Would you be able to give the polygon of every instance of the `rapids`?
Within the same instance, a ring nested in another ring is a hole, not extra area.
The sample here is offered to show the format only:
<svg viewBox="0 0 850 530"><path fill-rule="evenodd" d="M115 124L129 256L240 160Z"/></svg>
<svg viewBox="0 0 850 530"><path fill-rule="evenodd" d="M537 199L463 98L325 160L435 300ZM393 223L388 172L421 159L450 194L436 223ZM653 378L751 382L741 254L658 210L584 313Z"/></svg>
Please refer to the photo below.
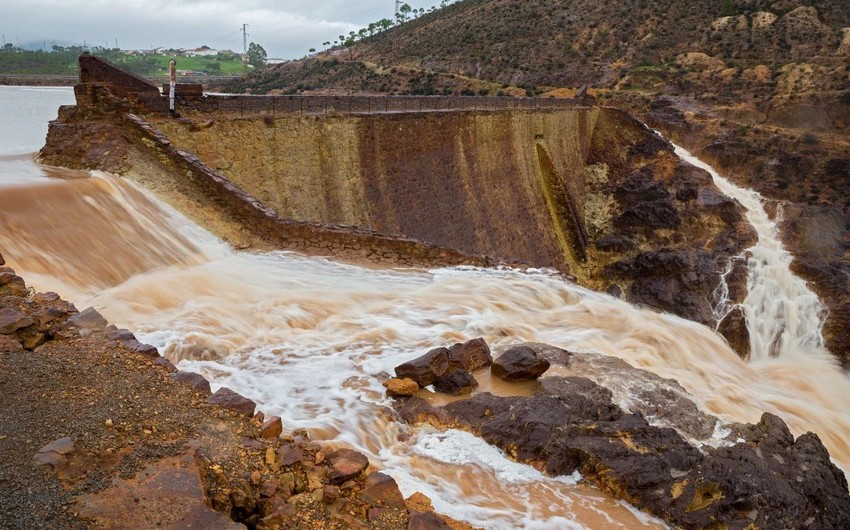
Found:
<svg viewBox="0 0 850 530"><path fill-rule="evenodd" d="M702 409L726 421L757 421L764 410L782 416L795 434L816 431L842 469L850 471L850 414L850 381L822 345L818 299L788 270L789 254L784 251L757 195L734 187L712 171L719 188L745 205L760 238L750 253L750 293L744 303L753 342L752 362L743 362L713 330L683 319L637 308L606 295L585 290L548 271L469 268L432 269L375 269L284 252L256 253L234 251L143 190L108 174L39 169L27 157L0 158L0 253L38 290L55 290L81 307L94 306L116 325L129 328L183 368L204 374L215 388L225 385L255 400L265 413L282 416L286 428L307 428L315 437L358 448L398 481L406 496L418 490L431 497L437 510L486 528L664 528L664 524L577 482L580 476L551 478L509 460L473 436L461 432L411 428L394 422L379 380L396 365L437 346L481 336L495 349L520 341L543 341L571 350L611 355L680 383ZM28 182L3 176L31 172ZM683 150L678 151L688 162L699 163Z"/></svg>

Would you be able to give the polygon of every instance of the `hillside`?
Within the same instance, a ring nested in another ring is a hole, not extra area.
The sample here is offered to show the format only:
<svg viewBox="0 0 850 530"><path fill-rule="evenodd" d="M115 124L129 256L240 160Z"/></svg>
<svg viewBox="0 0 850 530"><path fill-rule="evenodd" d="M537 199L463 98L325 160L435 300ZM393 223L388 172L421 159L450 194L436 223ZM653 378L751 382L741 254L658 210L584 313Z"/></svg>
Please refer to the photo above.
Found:
<svg viewBox="0 0 850 530"><path fill-rule="evenodd" d="M357 42L347 48L334 48L306 59L266 70L230 87L234 91L298 91L322 89L339 89L394 93L497 93L521 86L520 94L533 87L576 87L586 84L599 88L685 94L722 93L743 90L756 95L765 95L846 90L850 84L850 3L840 0L717 0L706 2L627 0L613 3L599 0L463 0Z"/></svg>

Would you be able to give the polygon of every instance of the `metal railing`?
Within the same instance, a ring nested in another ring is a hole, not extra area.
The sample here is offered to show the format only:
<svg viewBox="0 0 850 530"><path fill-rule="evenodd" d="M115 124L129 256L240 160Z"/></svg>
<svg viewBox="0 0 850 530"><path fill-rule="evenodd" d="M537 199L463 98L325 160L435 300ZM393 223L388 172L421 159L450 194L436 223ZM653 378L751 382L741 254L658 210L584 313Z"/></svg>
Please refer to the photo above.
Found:
<svg viewBox="0 0 850 530"><path fill-rule="evenodd" d="M178 111L211 112L243 116L258 115L283 116L288 115L338 115L454 111L479 111L557 109L580 107L583 102L571 99L462 96L302 96L296 95L276 96L228 95L207 95L201 98L177 98Z"/></svg>

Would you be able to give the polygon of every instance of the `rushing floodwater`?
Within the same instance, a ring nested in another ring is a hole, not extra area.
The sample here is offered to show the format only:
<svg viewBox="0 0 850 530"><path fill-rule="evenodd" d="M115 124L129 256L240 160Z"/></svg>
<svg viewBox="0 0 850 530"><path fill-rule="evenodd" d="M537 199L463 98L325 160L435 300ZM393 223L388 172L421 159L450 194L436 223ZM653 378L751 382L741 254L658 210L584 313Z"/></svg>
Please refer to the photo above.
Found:
<svg viewBox="0 0 850 530"><path fill-rule="evenodd" d="M794 432L817 431L842 469L849 470L850 383L821 343L818 300L787 270L788 259L756 195L734 187L714 174L720 188L744 204L761 240L752 251L750 290L745 306L753 337L752 363L745 363L710 329L681 319L638 309L608 296L587 291L543 271L525 272L468 268L424 270L377 270L283 252L259 254L235 252L145 192L109 175L56 171L46 175L26 157L0 159L0 251L36 288L58 290L81 306L95 305L110 321L128 327L186 369L204 373L216 387L225 385L256 400L266 413L280 415L288 428L303 427L323 438L360 449L398 481L405 494L423 490L440 511L487 528L637 528L662 526L621 503L575 483L578 477L550 478L508 459L467 433L413 430L392 421L379 379L396 365L437 346L481 336L494 348L532 339L577 351L603 353L682 383L702 409L727 421L756 421L764 410L783 416ZM36 179L25 185L4 176L14 172Z"/></svg>

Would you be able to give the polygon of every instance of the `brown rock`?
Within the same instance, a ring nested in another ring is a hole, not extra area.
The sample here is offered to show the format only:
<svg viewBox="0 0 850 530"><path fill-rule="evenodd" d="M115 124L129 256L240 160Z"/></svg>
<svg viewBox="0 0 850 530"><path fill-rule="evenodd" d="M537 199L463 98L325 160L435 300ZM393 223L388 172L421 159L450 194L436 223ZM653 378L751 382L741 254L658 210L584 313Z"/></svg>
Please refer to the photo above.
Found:
<svg viewBox="0 0 850 530"><path fill-rule="evenodd" d="M160 356L157 348L151 345L142 343L135 339L129 339L131 340L126 340L121 343L123 347L131 351L150 357L157 358Z"/></svg>
<svg viewBox="0 0 850 530"><path fill-rule="evenodd" d="M750 340L745 314L743 310L740 306L736 306L722 319L718 326L717 331L726 339L730 346L741 358L745 360L749 359L750 353Z"/></svg>
<svg viewBox="0 0 850 530"><path fill-rule="evenodd" d="M493 361L490 349L483 338L478 338L462 343L456 343L448 349L450 368L462 368L467 371L471 372L477 369L491 365Z"/></svg>
<svg viewBox="0 0 850 530"><path fill-rule="evenodd" d="M33 459L36 465L57 465L65 460L65 456L72 452L75 448L74 441L70 438L64 438L58 439L41 448Z"/></svg>
<svg viewBox="0 0 850 530"><path fill-rule="evenodd" d="M419 385L413 379L407 378L393 378L383 382L383 386L387 389L387 395L391 397L399 397L416 395L419 390Z"/></svg>
<svg viewBox="0 0 850 530"><path fill-rule="evenodd" d="M411 512L410 519L408 526L408 530L451 530L451 527L445 522L432 512Z"/></svg>
<svg viewBox="0 0 850 530"><path fill-rule="evenodd" d="M153 361L153 365L163 367L166 371L170 373L174 373L178 371L178 370L167 358L163 357L159 357Z"/></svg>
<svg viewBox="0 0 850 530"><path fill-rule="evenodd" d="M471 393L478 385L478 383L470 372L462 369L458 369L447 373L439 377L434 383L434 387L436 391L453 395L458 395Z"/></svg>
<svg viewBox="0 0 850 530"><path fill-rule="evenodd" d="M433 349L421 356L406 363L404 363L395 368L396 375L400 378L409 378L415 381L421 387L425 387L433 383L439 376L445 374L449 367L449 350L441 347Z"/></svg>
<svg viewBox="0 0 850 530"><path fill-rule="evenodd" d="M170 375L173 380L187 384L197 391L207 395L211 395L211 390L209 382L201 375L193 372L179 371Z"/></svg>
<svg viewBox="0 0 850 530"><path fill-rule="evenodd" d="M12 272L0 272L0 295L8 295L24 297L28 295L28 290L23 279Z"/></svg>
<svg viewBox="0 0 850 530"><path fill-rule="evenodd" d="M2 255L2 253L0 253L0 266L1 266L5 265L5 261Z"/></svg>
<svg viewBox="0 0 850 530"><path fill-rule="evenodd" d="M280 481L276 479L268 480L262 483L260 491L261 496L267 497L271 497L275 495L280 487Z"/></svg>
<svg viewBox="0 0 850 530"><path fill-rule="evenodd" d="M0 334L6 335L10 335L20 329L28 327L34 324L33 319L16 309L9 307L0 308Z"/></svg>
<svg viewBox="0 0 850 530"><path fill-rule="evenodd" d="M136 338L133 333L126 329L108 329L108 327L105 331L105 336L110 340L120 341L124 341L135 340Z"/></svg>
<svg viewBox="0 0 850 530"><path fill-rule="evenodd" d="M263 438L276 438L280 436L282 432L282 421L280 417L274 416L264 422L260 429L259 435Z"/></svg>
<svg viewBox="0 0 850 530"><path fill-rule="evenodd" d="M433 507L431 499L421 492L414 492L407 500L407 504L410 510L423 512L428 511L433 511Z"/></svg>
<svg viewBox="0 0 850 530"><path fill-rule="evenodd" d="M332 485L323 485L323 501L328 504L332 503L339 499L340 493L340 488L336 486Z"/></svg>
<svg viewBox="0 0 850 530"><path fill-rule="evenodd" d="M518 346L509 349L494 362L491 368L492 373L503 380L510 381L517 381L530 380L538 378L550 367L550 362L542 358L538 357L535 350L528 346Z"/></svg>
<svg viewBox="0 0 850 530"><path fill-rule="evenodd" d="M73 326L81 330L101 331L108 325L108 321L95 309L90 307L75 315L69 318L65 326Z"/></svg>
<svg viewBox="0 0 850 530"><path fill-rule="evenodd" d="M331 463L333 468L333 472L331 476L331 482L335 484L341 484L350 479L354 478L366 469L369 465L368 458L363 454L353 450L347 449L339 449L328 454L328 459Z"/></svg>
<svg viewBox="0 0 850 530"><path fill-rule="evenodd" d="M404 507L405 503L404 498L395 480L388 475L378 472L373 472L367 478L364 485L364 489L360 492L360 496L364 499L374 504L392 506Z"/></svg>
<svg viewBox="0 0 850 530"><path fill-rule="evenodd" d="M253 401L225 387L222 387L208 398L208 402L215 405L232 410L250 417L253 416L256 405Z"/></svg>
<svg viewBox="0 0 850 530"><path fill-rule="evenodd" d="M296 445L292 444L285 444L279 450L279 458L282 465L287 466L300 462L304 457L302 449Z"/></svg>
<svg viewBox="0 0 850 530"><path fill-rule="evenodd" d="M47 341L47 337L45 333L36 333L24 339L23 344L24 348L31 351L42 345Z"/></svg>

